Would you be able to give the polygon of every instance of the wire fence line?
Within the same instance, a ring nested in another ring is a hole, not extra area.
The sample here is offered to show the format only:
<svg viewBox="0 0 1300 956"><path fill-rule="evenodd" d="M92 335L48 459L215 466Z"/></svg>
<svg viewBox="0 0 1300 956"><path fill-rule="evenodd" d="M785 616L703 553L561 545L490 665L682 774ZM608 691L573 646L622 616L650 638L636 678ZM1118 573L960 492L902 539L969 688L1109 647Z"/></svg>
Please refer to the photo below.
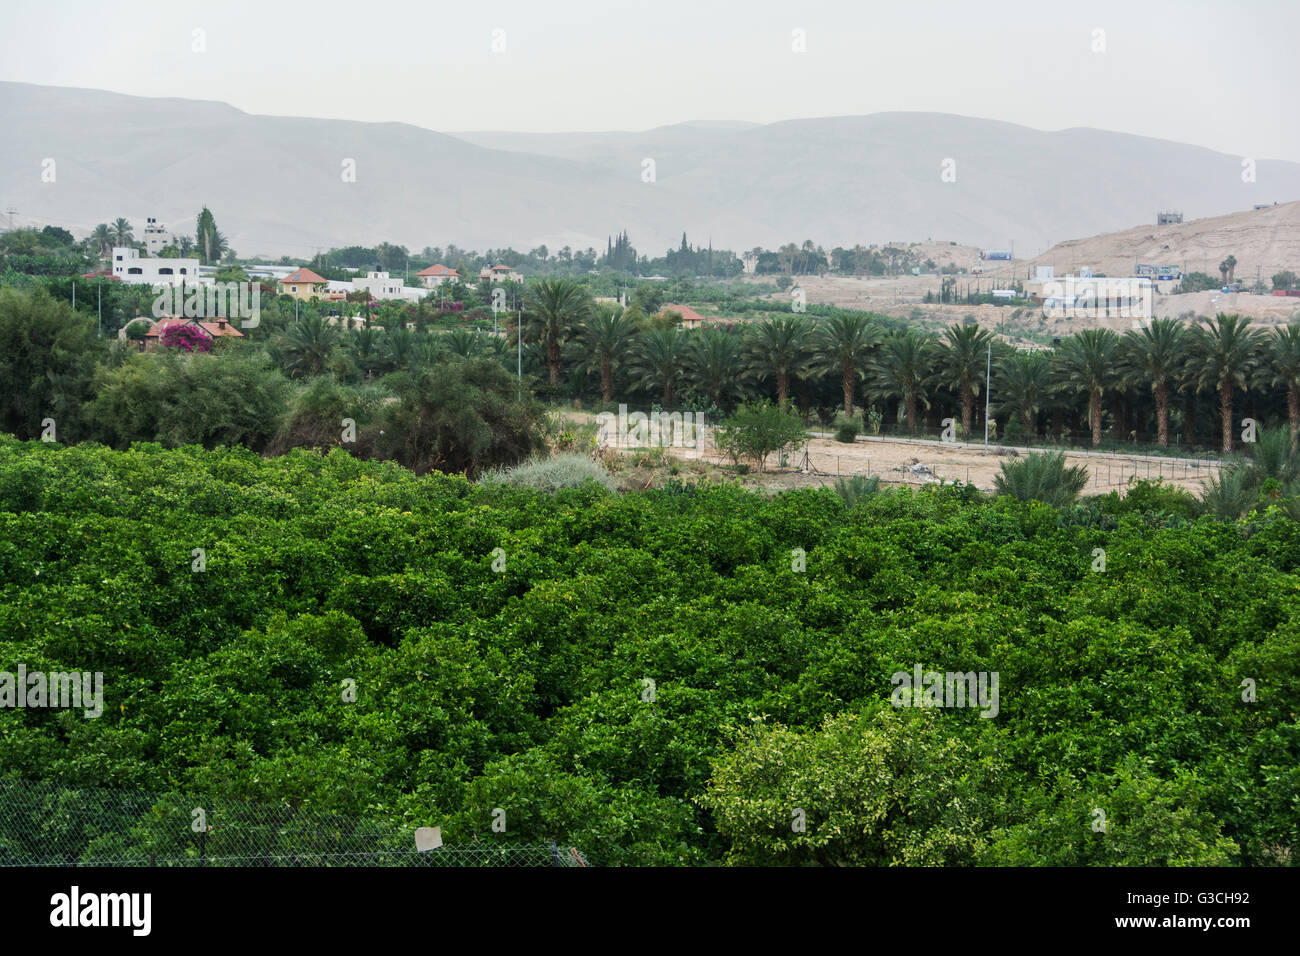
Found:
<svg viewBox="0 0 1300 956"><path fill-rule="evenodd" d="M243 866L266 867L307 866L585 867L590 864L578 849L553 843L521 842L496 834L422 852L416 849L413 829L401 829L379 822L318 809L176 794L61 785L10 778L0 780L0 866Z"/></svg>

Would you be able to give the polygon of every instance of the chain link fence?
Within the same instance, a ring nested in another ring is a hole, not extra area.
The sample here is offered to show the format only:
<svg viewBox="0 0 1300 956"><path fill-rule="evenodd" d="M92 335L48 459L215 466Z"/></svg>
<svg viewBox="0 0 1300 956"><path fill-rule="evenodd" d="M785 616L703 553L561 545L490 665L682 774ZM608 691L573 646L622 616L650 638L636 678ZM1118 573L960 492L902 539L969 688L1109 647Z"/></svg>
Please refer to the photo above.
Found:
<svg viewBox="0 0 1300 956"><path fill-rule="evenodd" d="M75 788L17 779L0 779L0 866L425 866L480 867L588 866L587 860L577 849L552 843L523 843L495 835L421 852L415 848L414 833L373 821L309 808L99 788Z"/></svg>

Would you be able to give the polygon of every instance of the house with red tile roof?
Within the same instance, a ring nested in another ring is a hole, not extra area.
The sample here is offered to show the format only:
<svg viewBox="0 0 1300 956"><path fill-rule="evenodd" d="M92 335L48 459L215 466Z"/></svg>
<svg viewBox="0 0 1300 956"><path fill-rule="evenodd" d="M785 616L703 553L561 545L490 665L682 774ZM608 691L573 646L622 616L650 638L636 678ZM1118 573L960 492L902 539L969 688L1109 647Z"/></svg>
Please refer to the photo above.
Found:
<svg viewBox="0 0 1300 956"><path fill-rule="evenodd" d="M326 288L327 280L308 268L304 267L277 281L279 294L286 294L298 299L305 300L321 296Z"/></svg>
<svg viewBox="0 0 1300 956"><path fill-rule="evenodd" d="M732 318L705 317L689 306L675 304L665 304L659 310L657 315L664 315L668 313L674 313L681 317L681 327L685 329L695 329L707 324L730 326L735 324L737 320Z"/></svg>
<svg viewBox="0 0 1300 956"><path fill-rule="evenodd" d="M454 282L460 279L460 275L458 271L440 264L436 264L416 273L425 288L436 288L448 282Z"/></svg>
<svg viewBox="0 0 1300 956"><path fill-rule="evenodd" d="M190 325L211 340L229 337L243 338L244 334L227 318L217 317L209 320L180 317L169 317L157 320L145 334L143 339L137 340L137 349L152 351L156 350L169 328ZM126 332L123 328L120 338Z"/></svg>

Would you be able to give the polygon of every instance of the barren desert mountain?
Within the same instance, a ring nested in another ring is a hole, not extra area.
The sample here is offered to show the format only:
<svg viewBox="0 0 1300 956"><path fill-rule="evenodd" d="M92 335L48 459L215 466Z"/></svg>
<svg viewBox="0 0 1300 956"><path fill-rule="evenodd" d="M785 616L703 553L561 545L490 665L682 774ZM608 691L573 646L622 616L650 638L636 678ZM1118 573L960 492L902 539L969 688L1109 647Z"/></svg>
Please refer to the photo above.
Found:
<svg viewBox="0 0 1300 956"><path fill-rule="evenodd" d="M1165 226L1145 225L1115 232L1062 242L1029 261L1028 265L1054 265L1057 273L1076 273L1082 265L1110 275L1129 275L1137 263L1175 265L1187 272L1203 272L1212 276L1219 275L1218 266L1230 255L1236 258L1235 277L1252 283L1258 274L1268 286L1271 275L1283 270L1300 271L1300 202L1295 201L1220 216L1208 217Z"/></svg>
<svg viewBox="0 0 1300 956"><path fill-rule="evenodd" d="M239 254L311 255L316 248L388 241L419 248L428 245L603 248L608 236L625 228L642 253L659 254L686 234L693 243L737 250L811 240L823 246L935 240L983 248L1014 248L1018 257L1040 253L1063 236L1095 235L1154 221L1159 209L1178 209L1188 221L1300 198L1300 163L1258 159L1253 182L1242 182L1242 158L1189 145L1093 129L1042 131L1004 122L937 113L895 113L794 120L763 125L710 121L683 123L642 132L519 134L506 132L450 135L405 124L254 115L220 102L134 97L111 92L0 82L0 203L23 223L54 223L80 232L123 215L137 224L150 215L179 231L190 232L198 208L208 204ZM322 113L324 104L303 103L303 113Z"/></svg>

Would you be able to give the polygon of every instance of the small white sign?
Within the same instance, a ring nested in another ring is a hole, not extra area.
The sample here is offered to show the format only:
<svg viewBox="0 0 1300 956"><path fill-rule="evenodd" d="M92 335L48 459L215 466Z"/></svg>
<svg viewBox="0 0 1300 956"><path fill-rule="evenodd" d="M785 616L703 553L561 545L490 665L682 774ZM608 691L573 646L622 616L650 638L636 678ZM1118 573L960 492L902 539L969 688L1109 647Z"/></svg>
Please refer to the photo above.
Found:
<svg viewBox="0 0 1300 956"><path fill-rule="evenodd" d="M423 827L415 830L415 839L417 851L422 852L427 852L442 846L441 832L439 827Z"/></svg>

